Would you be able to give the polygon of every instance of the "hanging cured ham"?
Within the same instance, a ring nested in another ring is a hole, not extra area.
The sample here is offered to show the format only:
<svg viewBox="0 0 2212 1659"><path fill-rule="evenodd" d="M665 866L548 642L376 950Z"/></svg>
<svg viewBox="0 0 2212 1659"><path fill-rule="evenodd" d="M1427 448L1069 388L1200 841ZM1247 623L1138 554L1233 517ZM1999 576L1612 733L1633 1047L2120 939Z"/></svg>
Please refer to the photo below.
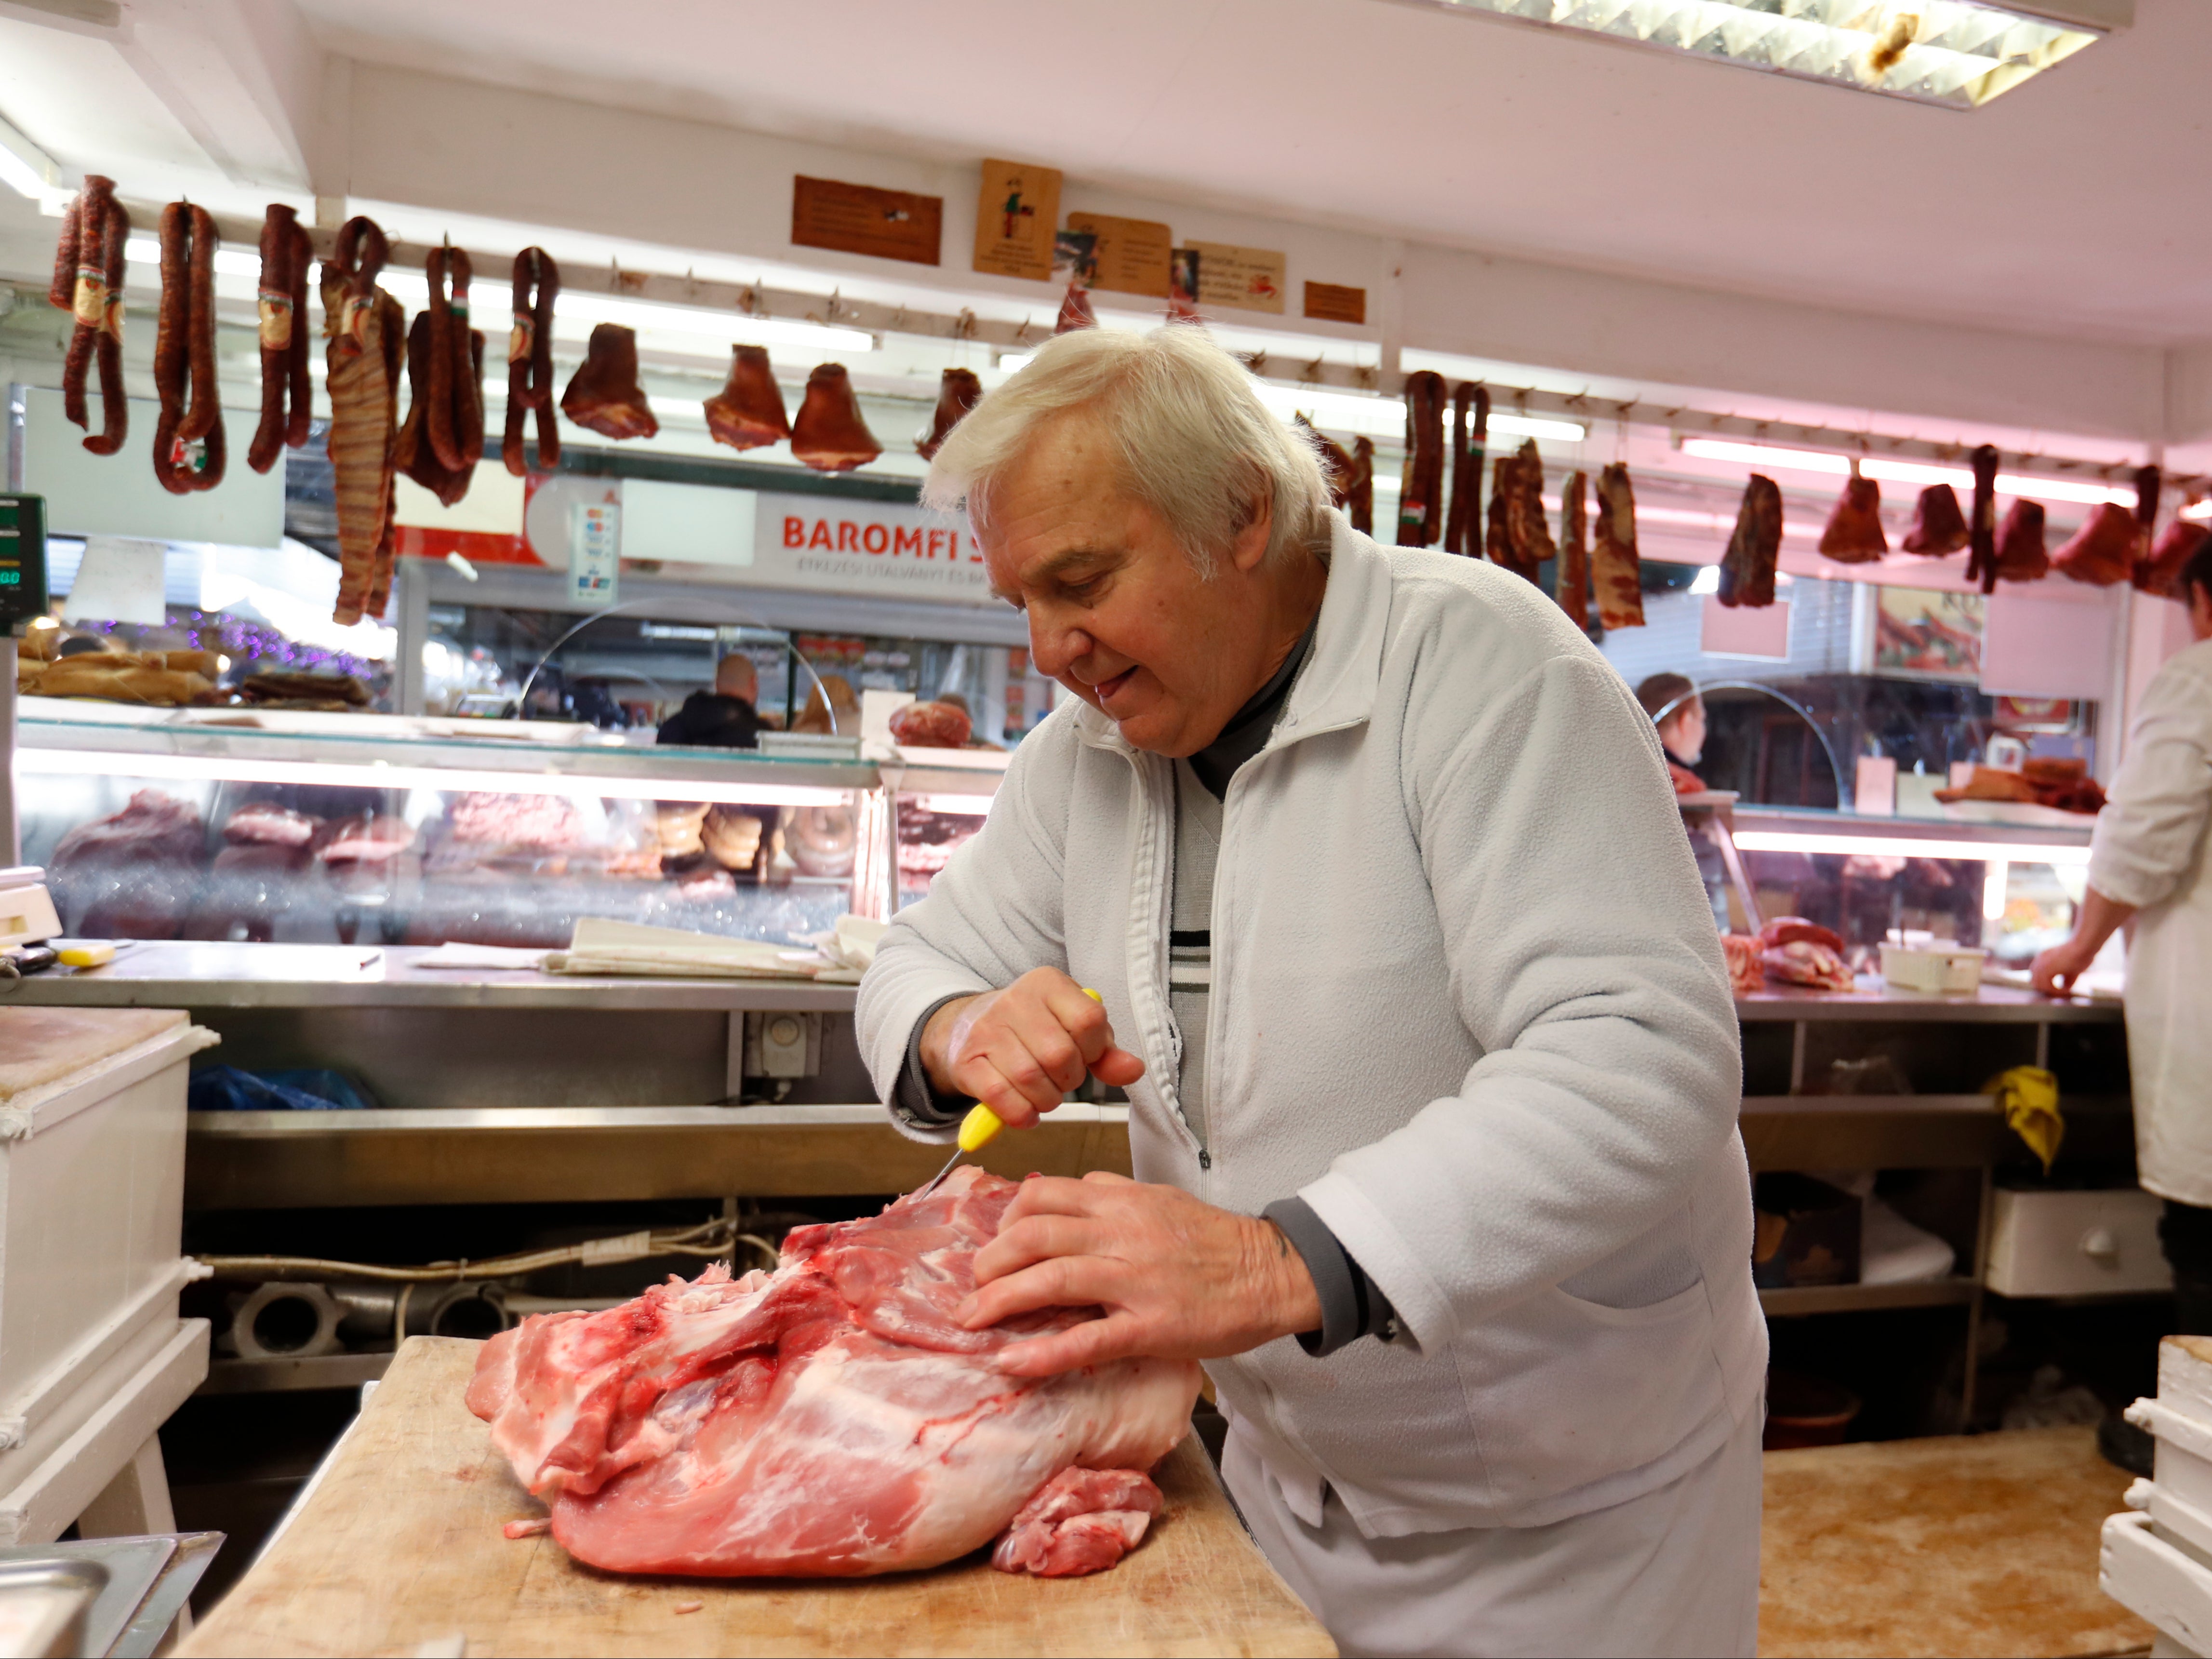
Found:
<svg viewBox="0 0 2212 1659"><path fill-rule="evenodd" d="M128 404L122 375L121 349L127 240L131 228L128 213L114 200L112 179L88 174L82 190L65 210L49 294L52 305L73 313L74 327L65 356L63 386L64 416L71 422L88 431L88 380L95 366L100 380L103 429L83 439L83 448L100 456L118 453L127 436Z"/></svg>
<svg viewBox="0 0 2212 1659"><path fill-rule="evenodd" d="M2042 580L2048 575L2051 565L2045 543L2046 510L2041 503L2021 498L2013 503L1996 533L1996 553L1998 576L2004 580L2022 582Z"/></svg>
<svg viewBox="0 0 2212 1659"><path fill-rule="evenodd" d="M307 286L312 252L309 238L289 206L272 204L266 210L261 240L258 308L262 388L261 418L247 453L247 464L257 473L268 473L284 447L302 447L307 441L312 416L312 389L308 369Z"/></svg>
<svg viewBox="0 0 2212 1659"><path fill-rule="evenodd" d="M1568 475L1562 486L1562 509L1558 563L1555 574L1555 596L1563 611L1578 629L1588 629L1589 556L1587 514L1587 473L1576 470Z"/></svg>
<svg viewBox="0 0 2212 1659"><path fill-rule="evenodd" d="M1749 477L1734 530L1720 569L1718 599L1727 607L1763 608L1773 605L1783 525L1783 505L1778 488L1771 477L1755 473Z"/></svg>
<svg viewBox="0 0 2212 1659"><path fill-rule="evenodd" d="M2137 562L2142 530L2134 514L2116 503L2108 501L2099 504L2071 539L2052 558L2053 568L2073 580L2097 586L2111 586L2130 580Z"/></svg>
<svg viewBox="0 0 2212 1659"><path fill-rule="evenodd" d="M1492 561L1533 582L1541 563L1556 556L1557 549L1550 532L1542 501L1543 464L1534 440L1528 440L1514 457L1500 457L1495 472L1485 550Z"/></svg>
<svg viewBox="0 0 2212 1659"><path fill-rule="evenodd" d="M929 432L916 443L916 449L926 459L933 458L958 422L981 401L983 392L981 382L973 371L963 368L948 368L942 371L939 392Z"/></svg>
<svg viewBox="0 0 2212 1659"><path fill-rule="evenodd" d="M655 437L659 428L641 383L635 331L617 324L596 324L588 343L586 360L572 378L561 399L561 412L577 425L615 441Z"/></svg>
<svg viewBox="0 0 2212 1659"><path fill-rule="evenodd" d="M2179 590L2179 580L2181 568L2212 533L2201 523L2176 516L2161 534L2148 558L2139 563L2134 574L2135 585L2144 592L2186 601L2187 596Z"/></svg>
<svg viewBox="0 0 2212 1659"><path fill-rule="evenodd" d="M1878 483L1860 474L1857 461L1852 460L1850 475L1830 514L1819 542L1820 555L1840 562L1858 563L1877 562L1887 552L1887 542L1880 515L1881 493Z"/></svg>
<svg viewBox="0 0 2212 1659"><path fill-rule="evenodd" d="M1370 437L1356 436L1351 454L1352 465L1346 483L1345 506L1352 528L1362 534L1374 534L1374 510L1373 490L1375 447Z"/></svg>
<svg viewBox="0 0 2212 1659"><path fill-rule="evenodd" d="M1923 489L1917 501L1913 522L1900 543L1906 551L1933 557L1947 556L1967 546L1971 537L1970 526L1952 487L1948 483L1937 483Z"/></svg>
<svg viewBox="0 0 2212 1659"><path fill-rule="evenodd" d="M1407 420L1404 461L1400 496L1397 545L1426 547L1437 541L1443 516L1445 384L1440 374L1421 370L1408 376L1404 391Z"/></svg>
<svg viewBox="0 0 2212 1659"><path fill-rule="evenodd" d="M710 435L715 440L739 451L770 445L789 439L792 430L783 398L765 347L742 344L733 346L732 368L723 389L703 405Z"/></svg>
<svg viewBox="0 0 2212 1659"><path fill-rule="evenodd" d="M221 241L213 218L202 208L179 202L165 208L158 222L162 280L153 368L160 410L154 441L153 465L157 480L173 495L213 489L224 477L227 449L216 378L214 260Z"/></svg>
<svg viewBox="0 0 2212 1659"><path fill-rule="evenodd" d="M1603 468L1598 482L1595 532L1591 557L1591 584L1601 626L1607 630L1644 625L1632 487L1626 465L1616 463Z"/></svg>
<svg viewBox="0 0 2212 1659"><path fill-rule="evenodd" d="M393 548L392 504L398 380L403 343L403 313L399 304L375 282L389 255L386 237L372 220L357 216L343 226L320 279L328 344L326 387L331 410L328 445L333 469L342 571L333 618L343 626L381 614L389 589Z"/></svg>
<svg viewBox="0 0 2212 1659"><path fill-rule="evenodd" d="M1462 382L1454 391L1450 419L1451 483L1443 544L1445 552L1472 557L1480 556L1485 548L1480 511L1480 486L1485 464L1491 399L1486 386Z"/></svg>
<svg viewBox="0 0 2212 1659"><path fill-rule="evenodd" d="M1993 592L2000 572L1996 553L1996 478L2000 455L1994 447L1982 444L1972 452L1972 465L1974 478L1974 489L1970 530L1970 556L1966 575L1969 582L1978 582L1984 595Z"/></svg>
<svg viewBox="0 0 2212 1659"><path fill-rule="evenodd" d="M845 366L831 363L817 366L811 374L799 416L793 424L792 445L794 456L807 466L823 471L848 471L877 460L883 450L866 426Z"/></svg>
<svg viewBox="0 0 2212 1659"><path fill-rule="evenodd" d="M561 283L557 265L542 249L532 246L517 254L513 268L511 290L512 325L509 341L507 410L501 450L502 462L511 475L520 477L526 472L526 423L531 413L536 416L538 466L549 470L558 466L560 453L557 421L554 413L552 361L553 309Z"/></svg>

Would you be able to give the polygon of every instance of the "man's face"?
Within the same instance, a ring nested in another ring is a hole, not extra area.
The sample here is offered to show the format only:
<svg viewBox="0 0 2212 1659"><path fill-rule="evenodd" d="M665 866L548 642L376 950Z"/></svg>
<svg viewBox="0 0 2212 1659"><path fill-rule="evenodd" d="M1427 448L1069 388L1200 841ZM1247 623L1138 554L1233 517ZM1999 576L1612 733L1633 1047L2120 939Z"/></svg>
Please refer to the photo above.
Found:
<svg viewBox="0 0 2212 1659"><path fill-rule="evenodd" d="M1110 445L1088 420L1065 416L1042 428L1024 456L993 488L981 540L994 591L1026 612L1036 667L1111 717L1133 746L1173 757L1189 755L1210 744L1265 678L1267 647L1264 583L1258 573L1268 532L1264 517L1218 559L1213 579L1202 582L1181 547L1148 510L1119 493Z"/></svg>
<svg viewBox="0 0 2212 1659"><path fill-rule="evenodd" d="M1692 698L1665 722L1662 732L1662 743L1686 764L1695 764L1701 757L1708 731L1705 714L1701 700Z"/></svg>

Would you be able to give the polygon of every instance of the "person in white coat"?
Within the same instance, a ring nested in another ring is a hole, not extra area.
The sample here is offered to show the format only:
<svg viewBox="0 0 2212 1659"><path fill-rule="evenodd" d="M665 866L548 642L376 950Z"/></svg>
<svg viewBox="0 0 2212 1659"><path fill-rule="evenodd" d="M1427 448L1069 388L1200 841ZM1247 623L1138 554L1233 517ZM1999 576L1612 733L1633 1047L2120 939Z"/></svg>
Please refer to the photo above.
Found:
<svg viewBox="0 0 2212 1659"><path fill-rule="evenodd" d="M2212 818L2212 540L2186 562L2176 586L2188 605L2193 643L2164 663L2143 694L2107 804L2095 822L2086 894L2069 939L2039 954L2030 969L2035 988L2050 994L2070 987L2117 930L2130 927L2125 1001L2139 1181L2166 1202L2159 1231L2174 1273L2179 1332L2212 1335L2212 1021L2204 988L2212 979L2212 880L2206 870L2206 830Z"/></svg>
<svg viewBox="0 0 2212 1659"><path fill-rule="evenodd" d="M994 591L1027 611L1034 661L1074 694L1018 747L984 826L885 934L858 996L861 1048L899 1126L945 1141L972 1097L1020 1131L1089 1074L1127 1090L1135 1178L1030 1179L977 1262L971 1328L1045 1305L1098 1306L1103 1317L1008 1351L1008 1370L1042 1376L1129 1353L1203 1359L1229 1423L1222 1472L1255 1539L1347 1654L1749 1654L1755 1644L1765 1332L1753 1287L1737 1027L1717 937L1651 726L1618 675L1534 585L1483 562L1376 544L1331 509L1316 453L1261 403L1243 368L1193 328L1141 336L1087 330L1055 338L957 426L933 465L925 499L968 509Z"/></svg>

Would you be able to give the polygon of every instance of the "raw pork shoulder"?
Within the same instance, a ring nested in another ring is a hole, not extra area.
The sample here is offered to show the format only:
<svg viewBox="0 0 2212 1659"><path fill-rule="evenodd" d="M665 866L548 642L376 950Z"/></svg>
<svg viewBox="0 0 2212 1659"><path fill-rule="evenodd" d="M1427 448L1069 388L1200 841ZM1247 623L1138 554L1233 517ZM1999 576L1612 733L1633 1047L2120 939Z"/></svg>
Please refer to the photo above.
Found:
<svg viewBox="0 0 2212 1659"><path fill-rule="evenodd" d="M579 1560L610 1571L718 1576L854 1576L933 1566L1000 1539L994 1559L1001 1569L1065 1577L1109 1567L1139 1540L1162 1500L1146 1473L1184 1436L1200 1375L1191 1362L1133 1358L1039 1380L1004 1375L994 1360L1011 1342L1094 1317L1093 1310L1048 1310L974 1332L954 1322L951 1310L974 1288L974 1252L994 1236L1017 1185L962 1165L927 1199L902 1198L876 1218L793 1231L776 1270L732 1280L718 1264L690 1284L674 1279L614 1310L537 1316L487 1344L466 1399L524 1484L550 1504L553 1538Z"/></svg>

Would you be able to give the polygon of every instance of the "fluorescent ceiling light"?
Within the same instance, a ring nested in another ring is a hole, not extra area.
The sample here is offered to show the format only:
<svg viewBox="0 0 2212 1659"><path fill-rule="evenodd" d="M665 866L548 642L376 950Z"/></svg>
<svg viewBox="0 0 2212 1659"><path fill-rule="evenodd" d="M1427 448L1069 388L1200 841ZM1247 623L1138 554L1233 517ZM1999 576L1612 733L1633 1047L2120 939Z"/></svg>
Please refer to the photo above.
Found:
<svg viewBox="0 0 2212 1659"><path fill-rule="evenodd" d="M1436 0L1466 12L1580 32L1771 73L1963 110L1975 108L2101 38L2101 29L2073 27L1977 0Z"/></svg>
<svg viewBox="0 0 2212 1659"><path fill-rule="evenodd" d="M1918 858L2086 866L2092 851L2087 845L2042 845L1808 832L1746 830L1736 830L1733 838L1740 851Z"/></svg>
<svg viewBox="0 0 2212 1659"><path fill-rule="evenodd" d="M307 785L648 800L665 799L737 805L839 805L846 803L849 792L825 787L661 776L646 777L597 776L398 765L246 758L229 757L18 748L16 769L25 774Z"/></svg>
<svg viewBox="0 0 2212 1659"><path fill-rule="evenodd" d="M1721 569L1717 564L1701 568L1691 583L1688 592L1698 595L1710 595L1717 594L1720 584Z"/></svg>
<svg viewBox="0 0 2212 1659"><path fill-rule="evenodd" d="M59 184L59 168L52 158L12 125L0 119L0 180L20 194L45 204L66 198L73 192Z"/></svg>
<svg viewBox="0 0 2212 1659"><path fill-rule="evenodd" d="M1699 459L1844 477L1850 471L1850 458L1838 454L1767 445L1693 438L1682 441L1682 453ZM2040 500L2091 504L2110 501L2132 507L2137 499L2133 489L1999 473L1995 480L1996 494ZM1871 479L1922 486L1948 483L1959 490L1972 491L1974 477L1970 469L1871 457L1862 458L1861 472Z"/></svg>

